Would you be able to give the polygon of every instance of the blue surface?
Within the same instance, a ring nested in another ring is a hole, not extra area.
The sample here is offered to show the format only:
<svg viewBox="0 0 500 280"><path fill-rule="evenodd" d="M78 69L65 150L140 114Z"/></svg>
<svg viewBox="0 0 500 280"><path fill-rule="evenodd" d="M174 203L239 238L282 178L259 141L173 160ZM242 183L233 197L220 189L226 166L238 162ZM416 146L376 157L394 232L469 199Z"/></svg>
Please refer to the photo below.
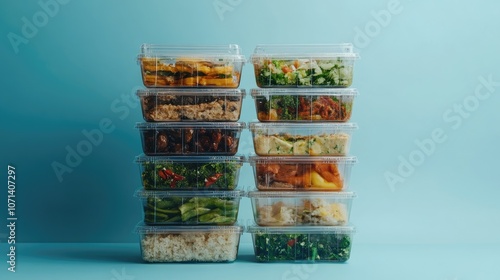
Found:
<svg viewBox="0 0 500 280"><path fill-rule="evenodd" d="M354 133L351 152L360 162L353 168L351 186L359 194L354 202L351 219L358 228L354 245L359 245L349 265L319 266L326 271L335 270L346 278L369 276L372 270L391 280L400 271L406 280L414 276L407 269L420 262L430 268L421 275L430 279L495 279L483 269L497 253L487 247L500 245L500 187L500 172L496 171L499 156L500 89L499 50L500 2L491 0L478 2L387 0L368 1L202 0L180 1L98 1L42 0L38 1L1 1L0 6L0 40L2 93L0 97L0 171L10 164L16 166L16 237L18 242L121 243L138 242L132 230L141 217L140 202L131 195L140 184L138 168L132 161L141 151L139 133L132 127L143 118L133 92L142 84L136 59L141 43L190 44L239 44L248 58L257 44L278 43L326 43L353 42L362 59L356 62L353 87L358 88L360 95L355 101L352 121L358 122L360 129ZM79 265L92 264L96 278L111 278L110 269L122 269L121 260L139 280L139 273L170 273L161 266L148 266L145 270L131 259L106 260L107 245L96 246L104 251L95 259L90 254L80 257L63 253L65 246L59 248L48 261L35 252L26 257L24 273L36 273L36 269L69 271ZM82 131L95 131L103 121L110 124L112 131L104 134L89 153L58 178L52 166L55 162L65 164L68 152L87 140ZM244 66L241 87L249 90L255 86L252 64ZM246 97L241 121L255 120L256 116L252 97ZM0 185L0 220L7 222L7 185ZM240 182L242 186L253 186L253 175L249 165L244 165ZM245 155L252 151L250 132L244 131L239 151ZM252 219L250 203L245 198L241 204L240 219L245 222ZM259 269L280 278L289 266L281 264L276 271L274 265ZM256 264L239 264L227 266L235 271L252 271ZM392 251L375 252L369 248L385 248L380 244L393 244ZM4 226L0 226L0 241L4 244L9 234ZM412 255L405 244L414 244L419 253ZM467 256L468 248L479 248L474 252L483 257ZM109 245L119 251L132 248ZM433 251L430 259L422 247Z"/></svg>
<svg viewBox="0 0 500 280"><path fill-rule="evenodd" d="M257 263L254 259L251 243L241 243L238 258L234 263L160 264L142 263L138 244L127 243L123 244L23 244L19 247L23 252L23 256L18 259L18 270L15 274L0 270L1 279L70 279L94 279L133 280L159 278L192 279L253 279L257 278L290 280L297 279L357 279L458 280L476 279L487 280L497 280L500 274L500 268L497 264L500 254L500 246L461 245L457 246L437 245L362 245L353 247L353 255L347 263Z"/></svg>

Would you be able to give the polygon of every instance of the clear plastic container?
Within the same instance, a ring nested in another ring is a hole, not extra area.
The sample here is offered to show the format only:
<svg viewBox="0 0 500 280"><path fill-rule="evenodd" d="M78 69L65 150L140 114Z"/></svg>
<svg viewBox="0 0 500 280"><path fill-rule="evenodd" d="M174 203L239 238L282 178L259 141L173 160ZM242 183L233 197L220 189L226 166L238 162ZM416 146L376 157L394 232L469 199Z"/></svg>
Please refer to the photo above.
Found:
<svg viewBox="0 0 500 280"><path fill-rule="evenodd" d="M188 156L154 157L141 155L136 157L135 161L139 166L141 178L144 189L149 190L234 190L238 185L238 181L241 167L246 158L242 156L198 156L194 157Z"/></svg>
<svg viewBox="0 0 500 280"><path fill-rule="evenodd" d="M251 58L254 68L256 82L258 87L347 87L351 86L353 79L354 61L359 58L358 54L354 52L352 44L327 44L323 45L257 45Z"/></svg>
<svg viewBox="0 0 500 280"><path fill-rule="evenodd" d="M247 194L251 200L255 222L261 226L299 226L303 225L312 226L339 226L348 224L352 202L355 195L351 192L299 192L295 191L285 192L272 192L252 191Z"/></svg>
<svg viewBox="0 0 500 280"><path fill-rule="evenodd" d="M240 200L244 193L241 191L155 191L137 190L134 195L141 199L143 207L144 223L151 225L233 225L237 220Z"/></svg>
<svg viewBox="0 0 500 280"><path fill-rule="evenodd" d="M136 227L135 232L140 236L140 242L141 254L144 261L156 263L165 262L233 262L237 257L240 238L243 231L242 226L148 226L141 223Z"/></svg>
<svg viewBox="0 0 500 280"><path fill-rule="evenodd" d="M246 125L240 122L170 122L166 123L140 123L136 124L136 128L140 131L143 150L145 154L150 156L167 155L235 155L237 151L241 132Z"/></svg>
<svg viewBox="0 0 500 280"><path fill-rule="evenodd" d="M351 172L351 168L357 161L356 157L313 157L291 156L286 157L252 156L248 159L252 166L255 177L255 181L257 189L263 191L285 191L289 190L306 191L339 191L348 190Z"/></svg>
<svg viewBox="0 0 500 280"><path fill-rule="evenodd" d="M141 102L142 111L144 120L150 122L190 121L238 121L240 117L242 102L245 96L245 89L145 89L143 90L138 90L137 94Z"/></svg>
<svg viewBox="0 0 500 280"><path fill-rule="evenodd" d="M297 89L287 89L279 88L269 89L252 89L251 94L254 99L258 118L260 122L277 121L297 121L312 122L316 121L327 122L345 122L349 120L351 116L354 97L358 94L356 89L327 89L319 88Z"/></svg>
<svg viewBox="0 0 500 280"><path fill-rule="evenodd" d="M352 240L354 233L354 227L350 226L334 227L271 227L249 226L246 231L252 235L255 257L258 262L275 262L286 261L309 262L345 262L350 258L352 246Z"/></svg>
<svg viewBox="0 0 500 280"><path fill-rule="evenodd" d="M146 87L212 87L235 88L239 87L242 68L246 60L239 46L234 44L226 45L202 46L182 46L143 44L137 61L140 65L143 82Z"/></svg>
<svg viewBox="0 0 500 280"><path fill-rule="evenodd" d="M289 156L294 155L301 156L305 155L316 156L346 156L349 152L352 131L357 129L357 125L352 123L267 123L251 122L249 126L252 133L255 153L261 156Z"/></svg>

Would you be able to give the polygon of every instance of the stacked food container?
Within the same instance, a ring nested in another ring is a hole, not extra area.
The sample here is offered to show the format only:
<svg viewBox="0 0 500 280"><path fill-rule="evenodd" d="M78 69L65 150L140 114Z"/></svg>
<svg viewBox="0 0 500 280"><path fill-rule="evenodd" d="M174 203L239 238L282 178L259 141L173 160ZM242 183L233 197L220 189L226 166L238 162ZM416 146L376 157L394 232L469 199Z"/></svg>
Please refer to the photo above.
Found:
<svg viewBox="0 0 500 280"><path fill-rule="evenodd" d="M351 88L354 62L358 57L351 44L331 45L257 45L251 60L254 66L257 88L250 91L255 101L258 121L249 123L256 155L248 158L253 168L257 190L248 192L252 205L255 224L246 228L252 235L256 260L261 262L282 261L320 261L343 262L349 260L354 229L349 222L351 206L355 194L349 191L349 180L352 166L357 159L349 154L351 136L357 125L349 122L356 90Z"/></svg>
<svg viewBox="0 0 500 280"><path fill-rule="evenodd" d="M239 171L246 158L237 154L240 135L246 123L238 122L245 91L238 88L245 59L238 45L201 47L181 47L144 44L138 57L143 81L147 89L137 90L145 122L135 125L140 133L144 155L137 156L135 161L139 166L142 186L135 194L142 202L144 219L135 229L140 237L140 246L143 259L148 262L230 262L236 259L242 227L236 224L242 192L238 188Z"/></svg>

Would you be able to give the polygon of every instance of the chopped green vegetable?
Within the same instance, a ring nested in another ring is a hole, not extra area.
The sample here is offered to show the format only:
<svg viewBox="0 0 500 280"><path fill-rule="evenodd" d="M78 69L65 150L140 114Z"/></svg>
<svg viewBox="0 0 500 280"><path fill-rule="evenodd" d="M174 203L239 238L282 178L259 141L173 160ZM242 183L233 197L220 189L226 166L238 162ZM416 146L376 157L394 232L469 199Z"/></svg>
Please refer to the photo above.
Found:
<svg viewBox="0 0 500 280"><path fill-rule="evenodd" d="M144 207L145 222L151 224L207 224L226 225L235 223L238 214L239 200L237 201L231 197L226 198L208 197L195 197L189 198L171 197L165 198L149 197Z"/></svg>
<svg viewBox="0 0 500 280"><path fill-rule="evenodd" d="M257 83L260 87L275 86L304 86L337 87L347 87L351 85L352 81L352 66L341 59L331 60L307 60L263 60L260 64L256 64L256 77Z"/></svg>
<svg viewBox="0 0 500 280"><path fill-rule="evenodd" d="M222 190L232 190L236 188L237 184L237 178L241 163L237 162L189 163L174 163L168 162L162 163L144 162L141 169L143 186L147 190L182 189L199 189ZM166 170L171 176L167 175L161 170Z"/></svg>
<svg viewBox="0 0 500 280"><path fill-rule="evenodd" d="M350 256L351 246L351 240L349 234L276 234L254 233L254 247L256 259L263 262L272 261L287 261L291 260L314 261L321 261L344 262L348 260Z"/></svg>

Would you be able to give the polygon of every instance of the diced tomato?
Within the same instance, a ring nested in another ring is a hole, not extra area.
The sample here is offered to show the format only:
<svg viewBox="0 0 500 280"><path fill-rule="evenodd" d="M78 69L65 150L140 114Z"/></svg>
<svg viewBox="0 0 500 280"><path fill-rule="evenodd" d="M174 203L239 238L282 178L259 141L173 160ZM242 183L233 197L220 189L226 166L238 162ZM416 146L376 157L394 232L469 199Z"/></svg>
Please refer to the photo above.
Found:
<svg viewBox="0 0 500 280"><path fill-rule="evenodd" d="M292 71L289 67L285 65L286 66L282 66L281 70L285 73L293 72Z"/></svg>
<svg viewBox="0 0 500 280"><path fill-rule="evenodd" d="M217 181L223 174L219 173L217 173L212 176L211 176L206 179L205 180L205 187L207 187L211 185Z"/></svg>

